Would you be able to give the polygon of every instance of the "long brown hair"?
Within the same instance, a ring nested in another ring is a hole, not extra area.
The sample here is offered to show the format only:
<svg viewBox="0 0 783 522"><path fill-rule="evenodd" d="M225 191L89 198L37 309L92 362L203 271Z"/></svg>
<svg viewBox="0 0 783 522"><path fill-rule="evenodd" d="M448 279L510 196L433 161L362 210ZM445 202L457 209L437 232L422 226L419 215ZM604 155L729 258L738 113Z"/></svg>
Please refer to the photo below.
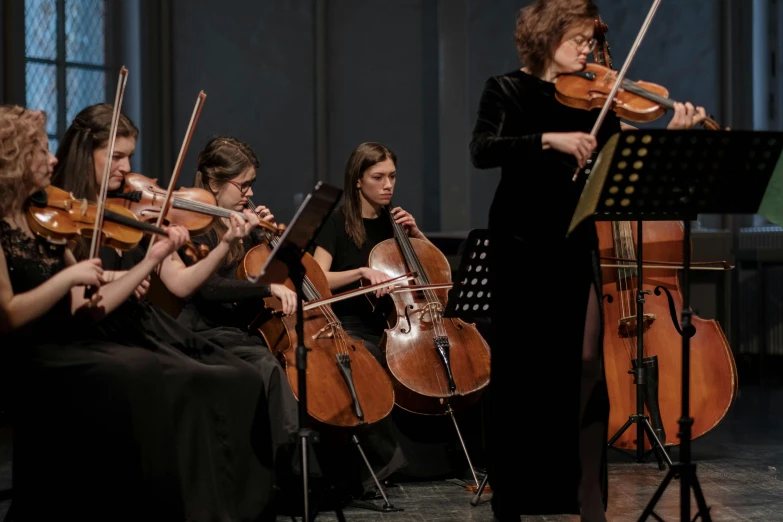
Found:
<svg viewBox="0 0 783 522"><path fill-rule="evenodd" d="M113 109L112 104L102 103L87 107L78 113L65 133L56 153L58 163L55 168L52 180L53 185L73 193L75 197L94 201L100 189L96 181L93 152L107 145L111 128ZM117 130L117 137L137 138L139 130L125 114L120 114ZM112 157L105 160L112 161Z"/></svg>
<svg viewBox="0 0 783 522"><path fill-rule="evenodd" d="M361 212L362 208L360 190L357 186L358 181L362 178L367 169L389 158L397 166L397 156L391 149L377 142L365 142L356 147L349 158L346 167L344 181L344 201L342 206L345 217L345 232L360 249L366 240L366 233Z"/></svg>
<svg viewBox="0 0 783 522"><path fill-rule="evenodd" d="M199 154L197 162L198 167L193 186L209 190L214 196L230 180L240 175L250 167L258 168L260 164L256 155L250 146L246 143L233 137L219 136L209 140L205 147ZM241 260L246 252L241 241L235 241L225 259L225 264L230 265ZM228 229L221 219L215 219L208 233L214 231L219 242Z"/></svg>
<svg viewBox="0 0 783 522"><path fill-rule="evenodd" d="M519 10L517 15L515 33L515 40L519 56L523 64L529 67L531 72L535 76L540 76L554 57L554 52L570 26L578 22L597 19L599 12L593 0L536 0L535 2Z"/></svg>
<svg viewBox="0 0 783 522"><path fill-rule="evenodd" d="M0 217L5 216L18 209L23 199L33 188L31 165L36 152L44 145L45 135L46 114L41 111L32 111L16 105L0 106Z"/></svg>

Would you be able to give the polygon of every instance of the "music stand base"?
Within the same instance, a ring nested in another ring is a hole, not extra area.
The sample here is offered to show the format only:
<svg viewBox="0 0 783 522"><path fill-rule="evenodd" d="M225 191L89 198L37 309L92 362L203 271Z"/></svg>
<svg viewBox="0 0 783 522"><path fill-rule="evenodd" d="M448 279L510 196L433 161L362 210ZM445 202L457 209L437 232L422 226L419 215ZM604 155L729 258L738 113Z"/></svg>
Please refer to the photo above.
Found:
<svg viewBox="0 0 783 522"><path fill-rule="evenodd" d="M672 464L665 478L646 507L639 519L639 522L645 521L649 516L659 521L665 520L654 512L654 507L660 499L671 480L677 478L681 481L681 502L686 501L690 504L690 491L692 488L697 505L697 512L693 518L688 517L689 522L690 520L695 521L701 518L702 522L711 522L710 509L707 505L700 486L696 473L696 463L677 463Z"/></svg>
<svg viewBox="0 0 783 522"><path fill-rule="evenodd" d="M631 426L635 424L642 423L643 428L649 439L652 449L646 455L643 451L636 451L636 462L645 462L650 453L654 453L658 461L658 465L661 470L666 469L666 463L670 468L673 464L672 461L661 442L657 437L646 415L632 414L626 422L608 442L608 447L617 451L624 452L627 450L614 447L614 444L625 431ZM637 442L643 449L643 439Z"/></svg>

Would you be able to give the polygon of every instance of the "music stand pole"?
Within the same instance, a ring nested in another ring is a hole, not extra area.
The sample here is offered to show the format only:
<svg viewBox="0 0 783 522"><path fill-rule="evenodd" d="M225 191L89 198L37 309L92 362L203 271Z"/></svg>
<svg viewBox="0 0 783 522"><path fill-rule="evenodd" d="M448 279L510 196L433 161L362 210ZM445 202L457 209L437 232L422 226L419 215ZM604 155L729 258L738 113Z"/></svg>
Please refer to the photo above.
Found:
<svg viewBox="0 0 783 522"><path fill-rule="evenodd" d="M669 471L643 512L639 520L644 521L651 515L660 520L654 513L654 507L673 478L680 477L680 521L690 521L690 490L693 489L698 510L694 520L700 516L704 522L711 522L710 509L707 505L696 474L696 466L691 460L691 428L694 420L690 416L689 402L690 366L690 339L695 333L695 329L691 323L689 271L691 260L690 240L691 236L691 221L687 219L684 221L683 252L683 308L681 312L682 348L682 413L678 423L680 427L679 436L681 440L680 449L680 461L670 467Z"/></svg>
<svg viewBox="0 0 783 522"><path fill-rule="evenodd" d="M299 397L298 406L298 435L300 443L303 489L303 518L304 522L310 522L309 509L309 488L308 479L309 475L308 450L308 440L315 440L316 433L308 427L307 398L307 388L306 384L307 372L307 349L303 343L304 335L304 319L303 304L306 300L303 289L305 274L305 269L299 257L292 255L282 255L285 250L281 252L280 259L284 261L289 268L289 277L295 287L297 296L297 318L295 330L297 336L296 359L296 364L298 376L298 393Z"/></svg>
<svg viewBox="0 0 783 522"><path fill-rule="evenodd" d="M298 301L297 306L295 331L297 336L296 363L298 378L298 435L300 443L303 490L303 522L310 522L308 441L316 441L316 433L308 427L307 398L307 349L304 344L304 316L303 303L307 301L304 292L304 283L306 271L301 261L303 254L310 246L342 195L342 190L319 181L312 192L307 196L258 274L248 274L248 280L260 283L281 283L288 277L295 287ZM338 519L343 520L342 511L336 507Z"/></svg>

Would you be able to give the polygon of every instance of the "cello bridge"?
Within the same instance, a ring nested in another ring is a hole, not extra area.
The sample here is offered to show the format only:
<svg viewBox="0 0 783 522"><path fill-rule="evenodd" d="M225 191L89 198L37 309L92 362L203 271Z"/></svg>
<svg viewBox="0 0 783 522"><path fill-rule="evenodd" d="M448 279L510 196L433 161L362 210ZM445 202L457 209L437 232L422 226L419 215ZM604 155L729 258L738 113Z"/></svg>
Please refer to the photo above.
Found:
<svg viewBox="0 0 783 522"><path fill-rule="evenodd" d="M334 327L339 323L333 322L329 322L317 332L310 338L314 340L317 339L326 332L325 337L328 338L334 338Z"/></svg>
<svg viewBox="0 0 783 522"><path fill-rule="evenodd" d="M637 333L637 317L635 316L622 317L618 322L618 332L620 336L625 338L635 336ZM645 313L643 316L643 330L645 333L656 319L656 315L652 313Z"/></svg>

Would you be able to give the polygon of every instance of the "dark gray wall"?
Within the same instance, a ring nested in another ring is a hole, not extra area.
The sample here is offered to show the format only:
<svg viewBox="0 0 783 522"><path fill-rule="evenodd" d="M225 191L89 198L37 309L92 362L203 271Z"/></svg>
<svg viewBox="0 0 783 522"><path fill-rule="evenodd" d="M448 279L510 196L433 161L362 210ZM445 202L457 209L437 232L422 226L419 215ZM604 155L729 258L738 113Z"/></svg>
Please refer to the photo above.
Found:
<svg viewBox="0 0 783 522"><path fill-rule="evenodd" d="M251 2L236 0L177 0L172 3L172 72L173 96L172 163L176 160L199 92L203 90L207 96L182 168L180 184L189 184L195 172L197 155L212 135L231 135L248 142L258 154L261 164L254 200L272 207L277 217L285 219L292 215L294 194L311 189L315 181L314 100L314 60L313 11L311 2L282 0Z"/></svg>
<svg viewBox="0 0 783 522"><path fill-rule="evenodd" d="M293 194L308 191L318 178L342 187L343 168L352 148L364 141L380 141L392 147L399 155L399 182L394 201L412 212L427 231L459 232L484 225L499 175L494 171L477 171L470 166L467 148L480 94L487 77L519 68L513 38L515 14L528 0L265 0L260 2L193 0L173 0L171 19L173 106L172 163L178 152L198 91L204 89L207 99L181 175L182 184L191 180L197 153L211 134L230 134L250 142L262 159L256 201L270 205L283 221L293 215ZM672 98L702 105L720 122L726 94L721 86L724 35L721 24L722 1L690 0L686 2L662 2L629 70L628 78L666 85ZM600 2L616 69L621 67L652 2L633 0L605 0ZM323 62L316 62L315 49L319 8L323 9ZM664 127L670 117L666 116L649 127ZM320 83L316 82L319 65L324 72ZM319 134L317 114L323 115Z"/></svg>

